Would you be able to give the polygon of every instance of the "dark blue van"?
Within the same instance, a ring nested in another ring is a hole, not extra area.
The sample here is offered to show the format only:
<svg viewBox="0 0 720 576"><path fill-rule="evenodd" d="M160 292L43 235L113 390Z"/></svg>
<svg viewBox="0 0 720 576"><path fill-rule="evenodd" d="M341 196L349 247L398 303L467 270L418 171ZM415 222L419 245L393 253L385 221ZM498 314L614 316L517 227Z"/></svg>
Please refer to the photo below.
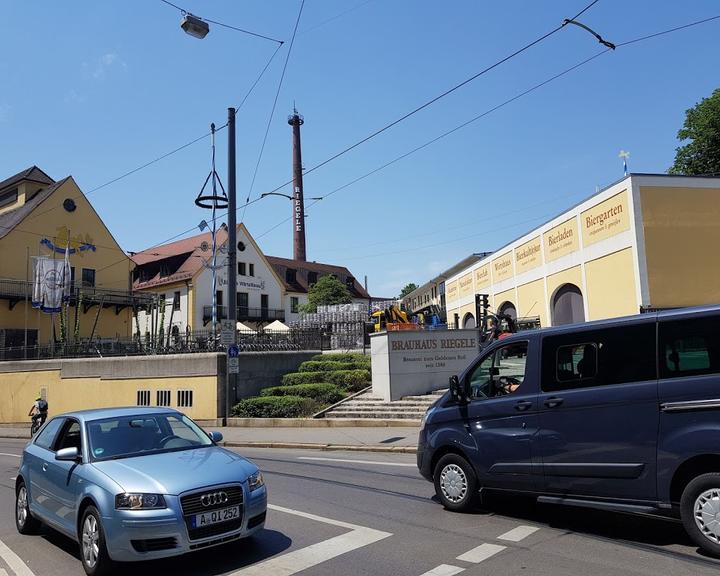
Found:
<svg viewBox="0 0 720 576"><path fill-rule="evenodd" d="M720 307L684 309L519 333L490 345L460 376L451 378L450 389L424 416L419 439L417 462L423 476L434 483L438 498L448 510L466 510L474 504L481 490L513 490L536 495L539 501L612 510L680 517L690 537L704 550L720 557Z"/></svg>

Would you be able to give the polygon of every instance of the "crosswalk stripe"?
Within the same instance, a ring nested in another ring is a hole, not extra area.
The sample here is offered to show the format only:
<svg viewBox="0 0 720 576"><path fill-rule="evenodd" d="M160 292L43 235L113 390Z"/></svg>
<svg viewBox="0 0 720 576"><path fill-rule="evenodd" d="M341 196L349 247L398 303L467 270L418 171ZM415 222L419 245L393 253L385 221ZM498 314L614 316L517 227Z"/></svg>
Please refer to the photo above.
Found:
<svg viewBox="0 0 720 576"><path fill-rule="evenodd" d="M459 573L464 571L465 569L460 567L444 564L442 564L421 575L422 576L452 576Z"/></svg>
<svg viewBox="0 0 720 576"><path fill-rule="evenodd" d="M0 540L0 556L16 575L17 576L35 576L33 572L29 569L19 556L16 555L5 543Z"/></svg>
<svg viewBox="0 0 720 576"><path fill-rule="evenodd" d="M521 525L499 536L498 539L503 540L515 542L519 542L528 536L539 530L539 528L525 525Z"/></svg>
<svg viewBox="0 0 720 576"><path fill-rule="evenodd" d="M484 543L456 558L459 560L472 563L479 563L506 549L506 546Z"/></svg>

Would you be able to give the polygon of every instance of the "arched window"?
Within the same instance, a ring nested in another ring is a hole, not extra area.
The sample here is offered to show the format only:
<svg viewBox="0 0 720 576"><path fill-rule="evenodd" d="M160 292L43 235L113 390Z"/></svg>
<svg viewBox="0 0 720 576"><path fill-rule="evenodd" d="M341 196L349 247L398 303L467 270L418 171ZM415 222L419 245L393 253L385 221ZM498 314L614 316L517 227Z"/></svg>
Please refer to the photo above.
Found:
<svg viewBox="0 0 720 576"><path fill-rule="evenodd" d="M582 292L577 285L567 283L558 288L552 300L551 308L553 325L561 325L577 323L585 321Z"/></svg>
<svg viewBox="0 0 720 576"><path fill-rule="evenodd" d="M462 328L467 329L472 329L476 328L476 321L472 313L468 313L464 316L462 324Z"/></svg>
<svg viewBox="0 0 720 576"><path fill-rule="evenodd" d="M498 308L498 315L503 316L501 315L506 315L510 317L514 320L518 319L517 318L517 313L515 305L512 302L506 301Z"/></svg>

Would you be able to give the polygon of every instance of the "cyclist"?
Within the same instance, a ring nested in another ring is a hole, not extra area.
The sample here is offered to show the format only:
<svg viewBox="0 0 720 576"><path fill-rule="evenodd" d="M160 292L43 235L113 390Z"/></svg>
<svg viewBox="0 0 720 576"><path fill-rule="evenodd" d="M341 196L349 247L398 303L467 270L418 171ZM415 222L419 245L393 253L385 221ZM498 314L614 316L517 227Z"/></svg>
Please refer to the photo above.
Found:
<svg viewBox="0 0 720 576"><path fill-rule="evenodd" d="M28 415L31 417L33 429L39 429L46 421L48 413L48 403L41 396L37 396Z"/></svg>

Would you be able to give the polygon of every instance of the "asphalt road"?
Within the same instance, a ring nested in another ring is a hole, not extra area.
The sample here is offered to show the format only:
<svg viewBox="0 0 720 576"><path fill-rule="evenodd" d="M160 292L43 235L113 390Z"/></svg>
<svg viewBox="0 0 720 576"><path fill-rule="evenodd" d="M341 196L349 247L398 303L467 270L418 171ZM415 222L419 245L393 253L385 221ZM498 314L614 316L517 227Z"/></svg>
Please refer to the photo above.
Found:
<svg viewBox="0 0 720 576"><path fill-rule="evenodd" d="M675 576L717 574L720 562L700 554L677 523L631 516L535 504L530 500L496 496L472 514L447 513L435 500L432 485L420 477L414 465L414 455L324 452L304 450L237 449L262 467L269 489L271 508L265 530L251 539L173 559L122 566L121 573L135 576L178 575L256 575L279 576L296 574L326 576L385 575L401 576L502 575L594 576L671 574ZM15 531L13 481L24 442L0 439L0 576L83 575L75 543L49 529L33 537L21 536Z"/></svg>

